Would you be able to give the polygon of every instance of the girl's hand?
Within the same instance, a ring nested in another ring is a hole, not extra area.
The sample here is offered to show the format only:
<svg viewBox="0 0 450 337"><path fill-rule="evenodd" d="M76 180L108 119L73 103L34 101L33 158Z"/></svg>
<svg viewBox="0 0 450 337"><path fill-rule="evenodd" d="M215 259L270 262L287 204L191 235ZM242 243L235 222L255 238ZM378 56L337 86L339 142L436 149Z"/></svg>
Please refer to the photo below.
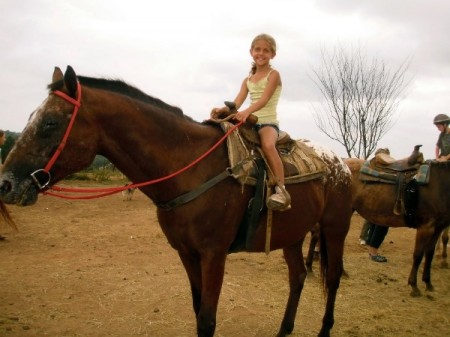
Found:
<svg viewBox="0 0 450 337"><path fill-rule="evenodd" d="M240 121L242 121L248 123L252 125L256 125L258 122L258 117L253 114L249 113L239 112L235 115L234 119Z"/></svg>
<svg viewBox="0 0 450 337"><path fill-rule="evenodd" d="M238 111L235 116L234 119L236 119L236 120L245 122L248 117L248 114L243 111Z"/></svg>

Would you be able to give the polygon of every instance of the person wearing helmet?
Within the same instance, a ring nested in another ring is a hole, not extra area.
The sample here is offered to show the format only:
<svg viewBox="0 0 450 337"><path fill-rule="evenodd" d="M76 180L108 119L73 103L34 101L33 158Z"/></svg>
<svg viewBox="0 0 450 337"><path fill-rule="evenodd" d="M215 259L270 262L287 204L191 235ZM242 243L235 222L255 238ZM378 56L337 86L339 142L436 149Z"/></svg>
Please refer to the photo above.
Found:
<svg viewBox="0 0 450 337"><path fill-rule="evenodd" d="M435 155L436 160L441 161L445 161L450 160L450 126L449 128L450 121L450 117L445 114L437 114L434 119L433 122L436 126L440 132L438 140L436 144Z"/></svg>

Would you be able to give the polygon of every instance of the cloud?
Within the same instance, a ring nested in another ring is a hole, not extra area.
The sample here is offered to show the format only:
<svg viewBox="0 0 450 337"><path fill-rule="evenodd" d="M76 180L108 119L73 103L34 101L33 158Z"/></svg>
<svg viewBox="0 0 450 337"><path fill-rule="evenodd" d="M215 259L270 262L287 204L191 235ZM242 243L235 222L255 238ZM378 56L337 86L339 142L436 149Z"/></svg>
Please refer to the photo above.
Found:
<svg viewBox="0 0 450 337"><path fill-rule="evenodd" d="M312 68L320 65L320 48L333 48L338 42L347 44L363 42L371 55L379 57L394 69L408 57L412 57L410 72L414 79L407 97L399 107L398 121L382 141L388 142L394 155L399 156L409 154L410 148L418 142L423 142L427 158L432 156L437 133L430 121L438 113L446 113L450 104L447 91L450 72L450 47L445 36L450 29L446 15L449 11L450 2L444 0L396 2L389 1L279 0L209 2L193 0L189 1L170 0L154 3L148 1L82 0L71 2L40 0L25 3L11 0L3 0L0 4L0 42L2 46L0 82L0 128L21 132L29 115L44 99L54 66L64 68L70 63L78 74L96 77L120 78L148 93L181 108L196 120L206 119L211 108L235 97L242 81L249 69L251 61L248 51L252 37L262 32L270 33L276 38L279 48L273 65L280 70L283 82L283 92L280 102L280 123L296 138L307 137L333 147L340 147L320 133L313 121L310 103L320 99L320 94L309 76Z"/></svg>

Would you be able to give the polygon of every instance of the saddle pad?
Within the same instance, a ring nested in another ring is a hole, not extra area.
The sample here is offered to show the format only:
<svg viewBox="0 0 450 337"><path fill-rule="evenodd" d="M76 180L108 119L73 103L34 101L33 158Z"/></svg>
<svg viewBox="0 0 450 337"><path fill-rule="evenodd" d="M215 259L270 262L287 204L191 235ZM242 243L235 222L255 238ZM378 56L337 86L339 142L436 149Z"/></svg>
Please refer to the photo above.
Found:
<svg viewBox="0 0 450 337"><path fill-rule="evenodd" d="M282 160L285 172L285 184L292 184L312 180L321 177L325 174L327 168L325 163L316 153L313 149L300 140L290 140L287 144L285 141L281 147L277 147ZM227 139L228 152L229 162L232 169L232 176L242 184L251 185L256 186L256 166L253 159L262 157L257 147L244 139L237 128L231 133ZM220 125L223 131L226 132L233 127L233 124L226 122L221 122Z"/></svg>
<svg viewBox="0 0 450 337"><path fill-rule="evenodd" d="M361 167L360 172L359 178L361 181L374 182L382 182L386 183L395 184L397 180L397 175L395 174L380 171L371 167L370 162L371 161L365 161Z"/></svg>
<svg viewBox="0 0 450 337"><path fill-rule="evenodd" d="M366 161L361 167L359 176L359 180L367 182L380 182L384 183L395 184L398 182L400 173L390 173L372 168L369 161ZM421 164L417 170L417 171L404 172L402 173L414 179L421 185L426 185L429 181L429 177L430 165L426 164Z"/></svg>

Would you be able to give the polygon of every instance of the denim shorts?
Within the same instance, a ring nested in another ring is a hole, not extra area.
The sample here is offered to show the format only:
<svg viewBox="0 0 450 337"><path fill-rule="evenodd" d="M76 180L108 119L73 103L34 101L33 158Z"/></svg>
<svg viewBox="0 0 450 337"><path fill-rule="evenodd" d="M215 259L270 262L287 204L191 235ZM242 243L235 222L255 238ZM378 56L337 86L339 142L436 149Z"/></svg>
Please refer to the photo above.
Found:
<svg viewBox="0 0 450 337"><path fill-rule="evenodd" d="M270 127L274 128L277 132L277 135L279 135L279 126L275 124L270 124L271 123L267 124L257 124L253 127L255 131L259 133L259 130L263 128L264 127Z"/></svg>

